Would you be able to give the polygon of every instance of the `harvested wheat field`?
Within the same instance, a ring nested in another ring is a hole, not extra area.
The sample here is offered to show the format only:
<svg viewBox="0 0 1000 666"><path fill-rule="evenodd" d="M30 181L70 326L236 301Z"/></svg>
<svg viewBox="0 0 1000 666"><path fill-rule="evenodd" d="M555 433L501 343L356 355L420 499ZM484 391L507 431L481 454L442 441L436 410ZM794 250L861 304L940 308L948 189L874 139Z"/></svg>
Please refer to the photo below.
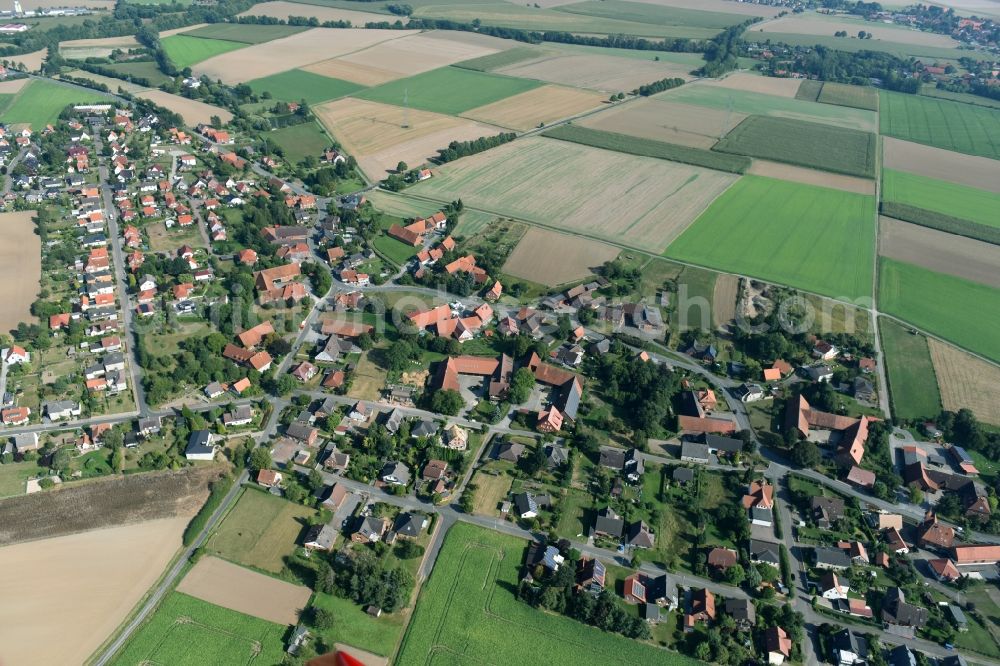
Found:
<svg viewBox="0 0 1000 666"><path fill-rule="evenodd" d="M39 236L35 234L34 211L0 213L0 227L3 231L4 242L0 247L0 298L0 332L4 333L17 327L20 322L34 323L36 319L31 315L30 306L39 293L41 268L41 245Z"/></svg>
<svg viewBox="0 0 1000 666"><path fill-rule="evenodd" d="M969 408L979 420L1000 426L1000 367L968 354L950 345L933 338L928 338L928 345L939 387L943 409L956 412L962 408Z"/></svg>
<svg viewBox="0 0 1000 666"><path fill-rule="evenodd" d="M557 227L586 236L629 245L651 252L662 252L708 205L738 178L734 175L657 159L629 155L557 140L530 137L437 168L435 176L412 187L409 192L448 202L461 196L467 206L495 214Z"/></svg>
<svg viewBox="0 0 1000 666"><path fill-rule="evenodd" d="M956 48L960 43L949 36L866 21L832 20L817 16L785 17L757 26L750 26L753 32L793 34L815 36L833 36L836 31L845 31L851 36L855 36L861 29L873 34L872 41L881 41L920 46Z"/></svg>
<svg viewBox="0 0 1000 666"><path fill-rule="evenodd" d="M875 180L838 174L800 167L755 158L747 173L762 176L806 184L819 186L862 194L875 195Z"/></svg>
<svg viewBox="0 0 1000 666"><path fill-rule="evenodd" d="M278 0L274 2L266 2L257 4L238 16L263 16L286 20L291 16L308 17L313 17L322 23L328 21L349 21L354 27L363 28L367 22L380 22L400 20L405 24L409 19L405 17L390 16L383 14L292 2Z"/></svg>
<svg viewBox="0 0 1000 666"><path fill-rule="evenodd" d="M1000 288L1000 246L886 217L879 216L879 255L919 266L929 270L947 274Z"/></svg>
<svg viewBox="0 0 1000 666"><path fill-rule="evenodd" d="M20 664L81 664L111 635L153 585L181 546L181 536L189 519L180 517L156 520L63 536L0 548L0 585L5 603L0 603L0 663L16 666Z"/></svg>
<svg viewBox="0 0 1000 666"><path fill-rule="evenodd" d="M214 557L203 557L176 587L179 591L207 602L282 625L297 624L300 610L305 608L311 594L309 588L293 584L253 571Z"/></svg>
<svg viewBox="0 0 1000 666"><path fill-rule="evenodd" d="M300 69L323 76L339 79L365 86L373 87L402 77L398 72L334 58L311 64Z"/></svg>
<svg viewBox="0 0 1000 666"><path fill-rule="evenodd" d="M27 78L19 78L21 79L16 79L0 82L0 94L14 94L20 91L31 79Z"/></svg>
<svg viewBox="0 0 1000 666"><path fill-rule="evenodd" d="M716 278L712 300L713 312L713 322L716 327L725 326L735 319L739 284L739 278L731 274L719 274Z"/></svg>
<svg viewBox="0 0 1000 666"><path fill-rule="evenodd" d="M672 63L642 60L605 55L562 55L501 68L496 73L612 93L627 92L656 80L675 77L690 79L689 72L691 68Z"/></svg>
<svg viewBox="0 0 1000 666"><path fill-rule="evenodd" d="M240 83L282 72L364 49L384 41L399 39L414 34L412 31L353 29L314 28L293 35L221 54L197 64L194 69L197 75L207 75L211 79L220 79L227 83Z"/></svg>
<svg viewBox="0 0 1000 666"><path fill-rule="evenodd" d="M96 83L105 85L113 92L117 92L119 88L123 89L132 94L136 94L150 89L145 87L119 79L96 74L83 70L71 70L60 76L70 77L77 79L85 79Z"/></svg>
<svg viewBox="0 0 1000 666"><path fill-rule="evenodd" d="M313 112L330 133L334 135L348 153L356 157L361 168L370 177L381 178L385 171L395 168L400 160L414 167L423 163L454 140L468 140L500 133L499 128L445 115L351 98L347 98L312 107ZM410 126L401 127L406 120Z"/></svg>
<svg viewBox="0 0 1000 666"><path fill-rule="evenodd" d="M619 249L600 242L537 228L530 228L507 259L502 269L503 273L548 286L554 286L583 279L593 274L597 268L618 256Z"/></svg>
<svg viewBox="0 0 1000 666"><path fill-rule="evenodd" d="M174 35L189 32L203 28L210 24L201 23L199 24L190 25L159 32L159 37L161 40Z"/></svg>
<svg viewBox="0 0 1000 666"><path fill-rule="evenodd" d="M134 474L118 477L109 477L83 484L63 484L60 488L4 500L0 505L0 546L70 534L112 526L118 526L166 518L193 516L208 497L208 486L220 476L223 470L220 466L190 467L179 471Z"/></svg>
<svg viewBox="0 0 1000 666"><path fill-rule="evenodd" d="M644 98L602 112L581 120L577 124L585 127L698 148L710 148L721 138L748 116L742 114L666 101L655 98Z"/></svg>
<svg viewBox="0 0 1000 666"><path fill-rule="evenodd" d="M355 64L395 73L397 78L415 75L462 61L497 53L499 49L458 40L435 37L421 33L394 40L384 41L373 46L338 58L341 62Z"/></svg>
<svg viewBox="0 0 1000 666"><path fill-rule="evenodd" d="M158 90L148 90L137 94L138 96L148 100L180 115L188 125L194 126L200 124L210 124L212 116L218 116L224 123L230 121L234 115L226 109Z"/></svg>
<svg viewBox="0 0 1000 666"><path fill-rule="evenodd" d="M461 116L516 130L525 131L538 127L540 123L548 124L554 121L574 116L605 104L605 97L599 93L552 85L545 85L469 111Z"/></svg>
<svg viewBox="0 0 1000 666"><path fill-rule="evenodd" d="M107 38L70 40L59 43L59 49L60 55L72 59L84 59L90 57L96 57L100 58L107 57L116 49L126 50L137 48L141 45L133 36L122 36Z"/></svg>
<svg viewBox="0 0 1000 666"><path fill-rule="evenodd" d="M883 167L908 172L927 177L1000 193L1000 161L978 156L968 155L926 145L905 141L887 136L882 138L883 144Z"/></svg>
<svg viewBox="0 0 1000 666"><path fill-rule="evenodd" d="M47 49L41 49L31 53L8 56L8 59L27 71L32 72L40 70L48 53Z"/></svg>
<svg viewBox="0 0 1000 666"><path fill-rule="evenodd" d="M769 77L741 72L729 75L723 79L704 82L704 85L771 95L794 99L801 83L800 79Z"/></svg>

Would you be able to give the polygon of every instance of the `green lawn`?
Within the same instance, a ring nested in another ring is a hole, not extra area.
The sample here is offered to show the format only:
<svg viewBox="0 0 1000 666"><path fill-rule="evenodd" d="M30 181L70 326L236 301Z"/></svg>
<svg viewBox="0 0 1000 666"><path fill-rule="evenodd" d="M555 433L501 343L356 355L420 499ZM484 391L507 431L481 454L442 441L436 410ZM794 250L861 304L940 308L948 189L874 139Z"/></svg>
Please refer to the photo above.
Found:
<svg viewBox="0 0 1000 666"><path fill-rule="evenodd" d="M872 133L792 119L753 115L745 119L712 148L717 151L773 160L790 164L868 178L874 177L876 157L876 136Z"/></svg>
<svg viewBox="0 0 1000 666"><path fill-rule="evenodd" d="M25 484L28 479L33 478L47 471L48 468L41 467L35 462L27 462L0 464L0 497L23 495L25 491Z"/></svg>
<svg viewBox="0 0 1000 666"><path fill-rule="evenodd" d="M675 304L669 315L671 328L682 332L691 328L702 330L711 330L713 319L713 307L715 284L719 273L691 266L684 266L681 272L676 278L678 293ZM688 303L689 307L683 307L682 303Z"/></svg>
<svg viewBox="0 0 1000 666"><path fill-rule="evenodd" d="M304 520L314 513L312 509L252 488L246 488L234 508L228 513L219 527L209 538L205 547L225 558L246 565L279 573L284 565L284 558L294 551L298 538L305 528Z"/></svg>
<svg viewBox="0 0 1000 666"><path fill-rule="evenodd" d="M319 158L321 151L330 145L331 141L320 126L314 120L283 128L262 133L261 138L276 143L284 151L284 159L291 164L297 164L310 155Z"/></svg>
<svg viewBox="0 0 1000 666"><path fill-rule="evenodd" d="M911 334L907 328L891 320L883 319L880 323L882 342L888 376L893 415L897 418L911 420L923 418L936 418L942 408L938 385L925 336L917 334Z"/></svg>
<svg viewBox="0 0 1000 666"><path fill-rule="evenodd" d="M228 52L246 47L248 45L240 42L212 39L205 39L178 34L161 40L162 47L171 60L178 69L189 67L215 56Z"/></svg>
<svg viewBox="0 0 1000 666"><path fill-rule="evenodd" d="M200 666L207 663L216 666L246 666L250 664L276 664L282 662L285 627L211 604L175 591L166 597L149 620L135 633L112 663L119 666L133 666L137 664L169 664L173 666Z"/></svg>
<svg viewBox="0 0 1000 666"><path fill-rule="evenodd" d="M930 271L913 265L882 258L880 262L879 307L881 311L898 317L923 329L995 361L1000 361L1000 290L978 283Z"/></svg>
<svg viewBox="0 0 1000 666"><path fill-rule="evenodd" d="M400 613L384 614L378 618L373 618L351 600L316 592L312 605L332 611L336 619L331 629L320 634L330 645L339 642L386 657L391 656L405 627L405 619Z"/></svg>
<svg viewBox="0 0 1000 666"><path fill-rule="evenodd" d="M444 67L414 76L394 81L363 91L355 96L363 99L402 106L404 102L413 108L454 115L539 87L541 82L492 74L454 67Z"/></svg>
<svg viewBox="0 0 1000 666"><path fill-rule="evenodd" d="M250 44L258 44L289 36L310 29L305 26L240 24L232 23L215 23L182 34L186 36L218 40L225 40Z"/></svg>
<svg viewBox="0 0 1000 666"><path fill-rule="evenodd" d="M498 666L545 663L550 666L575 666L592 663L660 664L696 664L695 660L593 628L565 617L536 610L515 597L526 541L459 522L448 533L432 574L422 591L396 661L397 666L436 664L489 663Z"/></svg>
<svg viewBox="0 0 1000 666"><path fill-rule="evenodd" d="M63 109L70 105L109 102L110 98L93 91L61 85L36 78L19 91L12 102L0 115L0 121L9 124L27 123L36 129L42 129L48 124L55 123Z"/></svg>
<svg viewBox="0 0 1000 666"><path fill-rule="evenodd" d="M668 26L684 26L723 29L741 22L744 18L736 14L671 7L621 0L589 0L582 2L559 6L556 11L608 19L632 21L637 23Z"/></svg>
<svg viewBox="0 0 1000 666"><path fill-rule="evenodd" d="M117 73L120 78L127 79L130 77L136 77L145 79L154 87L173 80L160 71L157 65L154 61L144 61L126 62L107 65L107 68Z"/></svg>
<svg viewBox="0 0 1000 666"><path fill-rule="evenodd" d="M909 173L887 169L882 170L882 196L885 201L896 202L960 218L989 226L1000 228L1000 194L962 185Z"/></svg>
<svg viewBox="0 0 1000 666"><path fill-rule="evenodd" d="M824 188L753 176L744 176L721 196L667 249L665 256L721 270L740 273L838 298L858 298L870 295L873 277L875 204L873 197Z"/></svg>
<svg viewBox="0 0 1000 666"><path fill-rule="evenodd" d="M391 261L399 266L403 266L415 255L419 248L415 248L386 235L380 235L375 238L373 242L375 249L390 259Z"/></svg>
<svg viewBox="0 0 1000 666"><path fill-rule="evenodd" d="M255 93L269 92L276 99L285 101L296 102L304 99L310 105L349 95L365 87L357 84L300 70L293 69L277 74L253 80L248 83Z"/></svg>
<svg viewBox="0 0 1000 666"><path fill-rule="evenodd" d="M1000 110L923 96L880 91L880 121L882 134L964 153L1000 159Z"/></svg>
<svg viewBox="0 0 1000 666"><path fill-rule="evenodd" d="M762 115L816 122L869 132L877 131L877 118L875 112L838 106L817 102L738 90L731 90L720 87L691 83L657 95L658 99L753 115Z"/></svg>

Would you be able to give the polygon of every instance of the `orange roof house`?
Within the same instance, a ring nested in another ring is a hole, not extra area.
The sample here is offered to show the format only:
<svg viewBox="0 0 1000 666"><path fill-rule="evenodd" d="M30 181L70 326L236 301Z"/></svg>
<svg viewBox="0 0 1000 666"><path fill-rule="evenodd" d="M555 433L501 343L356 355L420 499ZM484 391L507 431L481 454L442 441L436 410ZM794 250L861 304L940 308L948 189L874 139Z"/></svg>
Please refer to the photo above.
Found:
<svg viewBox="0 0 1000 666"><path fill-rule="evenodd" d="M242 345L248 349L256 346L263 340L265 336L276 333L270 321L265 321L258 325L239 334L237 337Z"/></svg>
<svg viewBox="0 0 1000 666"><path fill-rule="evenodd" d="M766 509L773 509L773 493L774 487L768 483L766 479L750 482L747 494L742 499L742 503L745 509L759 508Z"/></svg>

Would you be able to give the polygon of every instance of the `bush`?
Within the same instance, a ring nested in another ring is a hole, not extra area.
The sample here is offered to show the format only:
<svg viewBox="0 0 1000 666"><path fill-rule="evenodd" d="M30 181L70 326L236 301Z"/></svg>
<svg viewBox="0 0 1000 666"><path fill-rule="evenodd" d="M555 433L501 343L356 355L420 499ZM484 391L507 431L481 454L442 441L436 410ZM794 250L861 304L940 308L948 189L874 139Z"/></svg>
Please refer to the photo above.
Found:
<svg viewBox="0 0 1000 666"><path fill-rule="evenodd" d="M199 511L191 520L185 530L182 539L183 545L187 546L194 542L207 523L210 517L220 505L233 484L234 480L231 476L227 475L222 477L212 485L209 497Z"/></svg>

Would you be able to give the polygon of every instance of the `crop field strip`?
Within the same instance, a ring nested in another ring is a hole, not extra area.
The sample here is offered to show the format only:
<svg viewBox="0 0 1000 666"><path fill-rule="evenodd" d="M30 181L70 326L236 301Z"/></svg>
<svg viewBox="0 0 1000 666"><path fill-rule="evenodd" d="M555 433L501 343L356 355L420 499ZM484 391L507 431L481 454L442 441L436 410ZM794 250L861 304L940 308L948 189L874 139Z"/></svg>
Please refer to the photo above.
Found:
<svg viewBox="0 0 1000 666"><path fill-rule="evenodd" d="M882 197L884 201L904 204L995 228L1000 232L1000 194L892 169L882 169Z"/></svg>
<svg viewBox="0 0 1000 666"><path fill-rule="evenodd" d="M255 93L269 92L274 99L290 102L298 102L304 99L310 105L319 103L346 96L361 90L365 87L351 82L324 76L307 71L296 69L247 82Z"/></svg>
<svg viewBox="0 0 1000 666"><path fill-rule="evenodd" d="M896 317L930 333L996 362L1000 362L1000 290L972 281L954 277L882 257L880 261L879 278L879 307L882 312ZM959 308L955 304L967 304Z"/></svg>
<svg viewBox="0 0 1000 666"><path fill-rule="evenodd" d="M1000 367L966 353L948 344L935 339L928 339L928 344L931 358L937 378L943 408L955 412L963 408L971 409L978 419L989 424L1000 426L1000 401L996 400L996 388L1000 383Z"/></svg>
<svg viewBox="0 0 1000 666"><path fill-rule="evenodd" d="M746 275L839 299L853 299L871 296L875 251L874 242L875 200L869 196L755 176L745 176L710 205L693 224L668 247L665 256L718 270Z"/></svg>
<svg viewBox="0 0 1000 666"><path fill-rule="evenodd" d="M222 54L247 47L247 43L217 39L210 39L195 37L179 34L167 38L161 41L163 49L174 65L179 69L192 66Z"/></svg>
<svg viewBox="0 0 1000 666"><path fill-rule="evenodd" d="M968 155L923 144L905 141L891 137L882 137L883 156L882 165L883 169L892 169L1000 194L1000 161L984 157Z"/></svg>
<svg viewBox="0 0 1000 666"><path fill-rule="evenodd" d="M984 284L1000 289L1000 244L993 244L887 217L881 215L879 223L879 254L885 257L938 272Z"/></svg>
<svg viewBox="0 0 1000 666"><path fill-rule="evenodd" d="M484 72L491 72L528 61L544 58L553 53L545 49L534 46L517 46L508 50L455 63L456 67Z"/></svg>
<svg viewBox="0 0 1000 666"><path fill-rule="evenodd" d="M556 11L607 19L622 20L646 24L685 27L689 26L721 30L740 23L743 19L735 14L687 9L641 2L632 2L625 0L588 0L559 6Z"/></svg>
<svg viewBox="0 0 1000 666"><path fill-rule="evenodd" d="M751 165L751 159L740 155L727 155L692 147L672 144L660 141L593 129L573 124L565 124L544 132L545 137L618 152L660 159L738 174L744 173Z"/></svg>
<svg viewBox="0 0 1000 666"><path fill-rule="evenodd" d="M606 103L605 97L599 93L561 86L544 85L487 105L475 108L463 113L463 117L519 131L527 131L566 118L570 118L597 108Z"/></svg>
<svg viewBox="0 0 1000 666"><path fill-rule="evenodd" d="M241 24L231 23L216 23L183 33L184 36L227 41L241 42L247 44L258 44L290 36L308 30L307 26Z"/></svg>
<svg viewBox="0 0 1000 666"><path fill-rule="evenodd" d="M616 105L576 121L575 124L583 127L696 148L709 149L747 116L743 114L666 101L658 98L649 97Z"/></svg>
<svg viewBox="0 0 1000 666"><path fill-rule="evenodd" d="M938 416L942 408L942 401L926 337L916 333L893 320L883 318L880 322L883 349L888 377L890 397L893 416L898 419L932 419Z"/></svg>
<svg viewBox="0 0 1000 666"><path fill-rule="evenodd" d="M1000 160L1000 110L934 98L886 91L880 91L880 125L882 134L906 140L964 153Z"/></svg>
<svg viewBox="0 0 1000 666"><path fill-rule="evenodd" d="M875 134L798 120L755 115L747 118L713 147L714 151L761 158L853 176L872 178L875 174L876 150L877 143Z"/></svg>
<svg viewBox="0 0 1000 666"><path fill-rule="evenodd" d="M684 665L698 663L686 657L602 631L566 617L538 611L514 596L526 541L459 522L449 531L431 576L421 593L395 663L401 666L412 666L433 663L490 663L502 666L530 663L545 663L554 666L570 666L597 661L618 663Z"/></svg>
<svg viewBox="0 0 1000 666"><path fill-rule="evenodd" d="M797 99L797 93L802 83L800 79L772 77L744 72L736 72L719 79L700 81L701 85L788 98Z"/></svg>
<svg viewBox="0 0 1000 666"><path fill-rule="evenodd" d="M817 99L821 103L868 110L877 111L879 102L878 89L871 87L850 85L833 82L824 82Z"/></svg>
<svg viewBox="0 0 1000 666"><path fill-rule="evenodd" d="M690 72L694 67L673 63L665 60L657 61L628 58L613 54L588 52L565 52L555 51L547 57L518 63L497 69L495 73L521 78L599 91L607 93L627 92L651 82L667 78L691 79Z"/></svg>
<svg viewBox="0 0 1000 666"><path fill-rule="evenodd" d="M384 84L361 92L355 96L360 99L434 112L455 115L493 103L540 86L540 82L452 67L443 67L422 74Z"/></svg>

